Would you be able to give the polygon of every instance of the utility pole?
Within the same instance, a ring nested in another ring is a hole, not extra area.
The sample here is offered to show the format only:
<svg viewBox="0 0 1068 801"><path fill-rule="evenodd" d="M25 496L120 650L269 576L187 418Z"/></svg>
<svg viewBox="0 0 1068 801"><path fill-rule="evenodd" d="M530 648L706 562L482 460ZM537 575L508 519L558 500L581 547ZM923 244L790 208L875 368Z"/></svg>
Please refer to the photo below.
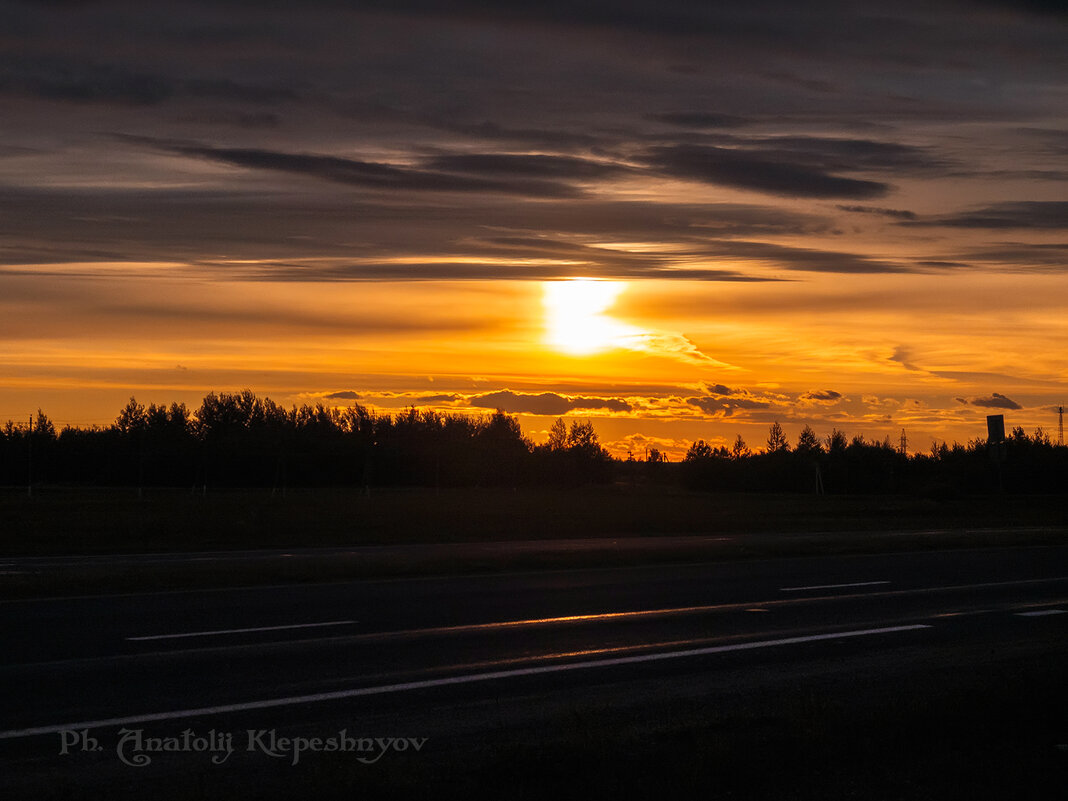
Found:
<svg viewBox="0 0 1068 801"><path fill-rule="evenodd" d="M1059 445L1064 446L1064 435L1063 412L1063 406L1059 406L1058 409L1059 424L1058 429L1058 439Z"/></svg>
<svg viewBox="0 0 1068 801"><path fill-rule="evenodd" d="M27 440L28 450L28 463L27 486L27 496L32 499L32 489L33 467L32 452L33 418L32 413L29 418L29 424Z"/></svg>
<svg viewBox="0 0 1068 801"><path fill-rule="evenodd" d="M138 428L138 499L143 500L144 469L144 451L143 447L144 431L143 427Z"/></svg>

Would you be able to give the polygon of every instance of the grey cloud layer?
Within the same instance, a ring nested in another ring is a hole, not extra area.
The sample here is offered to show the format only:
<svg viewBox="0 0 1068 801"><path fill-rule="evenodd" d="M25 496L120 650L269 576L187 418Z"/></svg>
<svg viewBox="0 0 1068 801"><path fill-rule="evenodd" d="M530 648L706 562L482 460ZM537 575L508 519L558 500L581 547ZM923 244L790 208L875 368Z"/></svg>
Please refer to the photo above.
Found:
<svg viewBox="0 0 1068 801"><path fill-rule="evenodd" d="M397 204L352 196L274 197L253 191L33 190L0 188L0 258L8 264L90 261L187 260L219 276L317 280L502 277L543 279L578 274L634 278L653 276L732 281L766 280L731 267L695 267L684 262L693 255L774 264L786 269L843 272L894 272L905 268L853 254L786 247L737 237L819 230L827 224L815 217L765 207L728 204L675 204L573 200L561 203L469 204ZM636 237L676 245L671 252L654 254L590 245L585 241ZM236 264L222 257L234 251L247 260L263 260L262 264ZM52 236L56 219L63 220L63 240L57 243ZM390 257L406 257L403 264L389 263ZM531 257L543 258L544 263L530 264Z"/></svg>
<svg viewBox="0 0 1068 801"><path fill-rule="evenodd" d="M1064 230L1068 204L1049 200L1051 183L1065 174L1065 119L1057 111L1068 71L1064 16L996 3L959 5L755 2L742 4L589 0L535 2L309 2L296 14L280 4L242 2L130 4L105 0L91 3L10 3L0 8L0 94L6 114L0 142L0 256L7 265L100 260L183 260L216 274L319 280L595 276L762 280L821 272L847 274L930 272L1017 264L1036 269L1065 270L1063 245L1033 238ZM969 208L911 210L940 181L972 181L984 191ZM891 234L912 239L917 255L886 257L901 252ZM612 242L654 242L663 249L608 249ZM803 247L803 236L821 234L820 247ZM1013 242L989 241L999 231L1011 231ZM1003 196L996 175L1016 182ZM959 245L963 230L978 240Z"/></svg>
<svg viewBox="0 0 1068 801"><path fill-rule="evenodd" d="M539 197L564 197L578 195L574 182L642 174L641 170L629 165L560 155L500 153L474 153L442 155L422 160L422 169L334 156L250 148L231 148L159 143L162 148L175 153L253 169L277 171L369 188L417 191L502 192ZM791 197L864 199L888 194L891 186L884 182L845 177L837 172L924 167L928 164L910 148L875 141L821 139L810 137L764 141L754 140L749 148L682 145L654 148L643 157L647 175L661 175Z"/></svg>

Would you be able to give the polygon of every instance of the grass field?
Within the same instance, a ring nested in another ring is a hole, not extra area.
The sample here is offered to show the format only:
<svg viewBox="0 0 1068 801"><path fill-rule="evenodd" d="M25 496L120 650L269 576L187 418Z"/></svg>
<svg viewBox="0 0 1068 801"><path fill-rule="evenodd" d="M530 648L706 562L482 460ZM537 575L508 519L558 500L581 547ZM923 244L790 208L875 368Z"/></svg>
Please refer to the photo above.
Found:
<svg viewBox="0 0 1068 801"><path fill-rule="evenodd" d="M395 490L389 491L307 490L272 496L269 491L234 491L195 495L179 491L94 490L49 488L30 497L11 489L0 493L0 558L39 557L45 561L0 564L0 598L349 580L365 578L636 565L835 554L859 554L931 549L1059 544L1068 534L1059 498L1014 497L955 499L950 501L888 496L713 495L646 486L563 490ZM213 558L120 557L124 555L206 552L217 552ZM264 551L255 558L226 551Z"/></svg>
<svg viewBox="0 0 1068 801"><path fill-rule="evenodd" d="M292 490L284 498L267 490L212 491L205 496L177 490L146 490L141 498L135 489L38 489L30 499L23 490L0 490L0 556L89 554L530 540L601 537L911 530L1061 526L1068 522L1063 498L1022 496L956 498L946 501L901 496L831 496L693 493L673 488L619 485L568 490L373 490L369 496L356 489Z"/></svg>

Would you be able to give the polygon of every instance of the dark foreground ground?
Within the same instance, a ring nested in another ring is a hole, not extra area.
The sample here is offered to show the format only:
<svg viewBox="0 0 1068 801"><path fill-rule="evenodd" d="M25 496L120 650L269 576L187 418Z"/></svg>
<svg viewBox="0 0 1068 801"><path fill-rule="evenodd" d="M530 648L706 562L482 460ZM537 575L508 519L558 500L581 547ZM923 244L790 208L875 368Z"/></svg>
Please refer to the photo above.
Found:
<svg viewBox="0 0 1068 801"><path fill-rule="evenodd" d="M719 799L1063 799L1068 779L1068 547L1048 544L855 555L836 555L242 587L0 602L0 798L375 798L697 797ZM143 766L126 764L118 754L123 730L159 738L230 733L235 751L219 765L208 752L151 753ZM343 731L356 738L415 738L421 746L294 754L292 748L249 748L249 732L274 732L278 737L331 738ZM64 735L78 741L61 754Z"/></svg>
<svg viewBox="0 0 1068 801"><path fill-rule="evenodd" d="M0 490L0 598L346 580L359 578L753 559L801 555L882 553L911 550L1063 543L1068 521L1060 497L1011 496L944 499L886 496L825 496L692 493L668 487L619 485L568 490L374 490L368 495L354 489L289 491L285 496L265 490L219 491L204 495L174 490L36 488L32 499L22 490Z"/></svg>
<svg viewBox="0 0 1068 801"><path fill-rule="evenodd" d="M358 489L290 490L285 496L265 490L200 491L156 489L105 489L37 488L29 499L24 488L0 489L0 555L52 555L289 548L607 537L912 530L1062 526L1068 523L1063 496L976 496L935 499L911 496L824 496L789 494L727 494L690 492L669 486L615 485L566 489L451 489L371 490L369 495Z"/></svg>

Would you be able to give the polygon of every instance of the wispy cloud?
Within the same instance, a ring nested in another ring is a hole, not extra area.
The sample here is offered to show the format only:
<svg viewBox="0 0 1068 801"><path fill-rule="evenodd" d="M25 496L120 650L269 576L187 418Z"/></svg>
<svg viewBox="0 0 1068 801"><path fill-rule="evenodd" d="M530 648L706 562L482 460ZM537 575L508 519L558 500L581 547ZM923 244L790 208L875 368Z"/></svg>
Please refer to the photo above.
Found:
<svg viewBox="0 0 1068 801"><path fill-rule="evenodd" d="M886 208L869 206L851 205L838 205L837 208L843 211L881 216L902 220L913 220L917 218L916 213L906 210L901 210Z"/></svg>
<svg viewBox="0 0 1068 801"><path fill-rule="evenodd" d="M1039 229L1062 230L1068 228L1068 201L1014 201L989 205L953 214L926 218L901 223L902 225L931 226L976 229Z"/></svg>
<svg viewBox="0 0 1068 801"><path fill-rule="evenodd" d="M284 172L338 183L370 188L412 191L467 192L485 192L524 195L536 197L573 197L580 194L579 190L562 182L528 178L515 178L508 180L475 177L438 171L415 169L399 165L319 154L293 153L255 148L227 148L198 145L168 144L161 147L173 153L210 160L248 169Z"/></svg>

